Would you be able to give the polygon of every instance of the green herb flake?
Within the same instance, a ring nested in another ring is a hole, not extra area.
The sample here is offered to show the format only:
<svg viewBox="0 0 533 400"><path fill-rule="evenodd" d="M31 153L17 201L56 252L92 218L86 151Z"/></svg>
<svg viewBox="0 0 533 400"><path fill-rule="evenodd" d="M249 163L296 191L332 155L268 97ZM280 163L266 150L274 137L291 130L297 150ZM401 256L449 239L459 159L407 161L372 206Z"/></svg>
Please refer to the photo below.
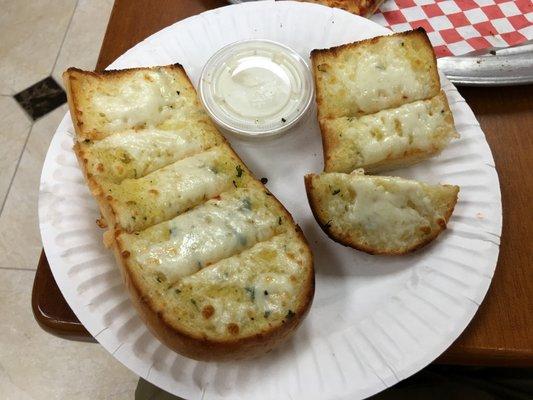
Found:
<svg viewBox="0 0 533 400"><path fill-rule="evenodd" d="M191 298L190 301L198 311L199 309L197 302L195 301L196 300Z"/></svg>
<svg viewBox="0 0 533 400"><path fill-rule="evenodd" d="M237 165L236 168L237 173L237 177L241 177L244 171L240 165Z"/></svg>
<svg viewBox="0 0 533 400"><path fill-rule="evenodd" d="M242 246L246 246L247 244L247 240L246 236L240 233L238 233L237 236L239 243Z"/></svg>
<svg viewBox="0 0 533 400"><path fill-rule="evenodd" d="M286 119L285 118L281 118L281 122L284 123L286 122Z"/></svg>
<svg viewBox="0 0 533 400"><path fill-rule="evenodd" d="M249 295L252 302L255 301L255 287L246 287L244 288L248 295Z"/></svg>
<svg viewBox="0 0 533 400"><path fill-rule="evenodd" d="M244 208L248 210L252 210L252 206L250 198L246 197L247 198L244 198L242 202L243 204L243 208Z"/></svg>
<svg viewBox="0 0 533 400"><path fill-rule="evenodd" d="M176 92L177 95L180 95L180 91L178 89Z"/></svg>
<svg viewBox="0 0 533 400"><path fill-rule="evenodd" d="M268 318L270 316L271 312L270 310L265 310L264 314L264 318Z"/></svg>
<svg viewBox="0 0 533 400"><path fill-rule="evenodd" d="M282 223L282 218L280 215L278 218L278 225L281 225Z"/></svg>
<svg viewBox="0 0 533 400"><path fill-rule="evenodd" d="M179 289L175 289L175 293L179 295L181 292L181 290Z"/></svg>
<svg viewBox="0 0 533 400"><path fill-rule="evenodd" d="M237 185L234 179L232 182L232 183L235 188L237 188Z"/></svg>
<svg viewBox="0 0 533 400"><path fill-rule="evenodd" d="M332 194L332 195L336 195L340 193L340 189L337 189L333 191Z"/></svg>
<svg viewBox="0 0 533 400"><path fill-rule="evenodd" d="M290 319L295 316L295 313L293 311L289 309L287 314L286 317L288 319Z"/></svg>
<svg viewBox="0 0 533 400"><path fill-rule="evenodd" d="M264 290L264 295L267 296L268 295L268 291L266 290Z"/></svg>

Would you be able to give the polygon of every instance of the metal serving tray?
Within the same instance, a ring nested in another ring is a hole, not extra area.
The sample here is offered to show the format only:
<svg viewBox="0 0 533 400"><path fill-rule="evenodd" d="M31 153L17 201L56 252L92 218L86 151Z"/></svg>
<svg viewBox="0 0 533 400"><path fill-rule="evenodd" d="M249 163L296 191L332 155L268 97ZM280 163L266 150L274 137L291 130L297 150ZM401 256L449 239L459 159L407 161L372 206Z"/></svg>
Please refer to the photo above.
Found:
<svg viewBox="0 0 533 400"><path fill-rule="evenodd" d="M533 83L533 43L497 50L481 55L470 55L449 57L445 57L438 59L438 65L440 70L456 85L472 86L497 86L520 85Z"/></svg>

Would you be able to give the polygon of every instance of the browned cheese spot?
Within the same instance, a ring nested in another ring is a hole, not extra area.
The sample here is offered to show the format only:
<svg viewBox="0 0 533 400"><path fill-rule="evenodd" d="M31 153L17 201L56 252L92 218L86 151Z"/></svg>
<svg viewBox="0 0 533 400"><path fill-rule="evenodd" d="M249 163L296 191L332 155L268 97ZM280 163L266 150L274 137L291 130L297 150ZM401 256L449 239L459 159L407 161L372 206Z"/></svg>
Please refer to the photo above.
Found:
<svg viewBox="0 0 533 400"><path fill-rule="evenodd" d="M424 227L420 227L420 231L424 233L425 234L430 234L431 232L431 228L428 226L422 226Z"/></svg>
<svg viewBox="0 0 533 400"><path fill-rule="evenodd" d="M210 317L214 315L215 310L213 306L211 305L205 305L202 310L202 314L205 319L209 319Z"/></svg>
<svg viewBox="0 0 533 400"><path fill-rule="evenodd" d="M239 327L238 325L234 323L231 323L227 325L227 329L229 333L233 335L237 335L239 332Z"/></svg>

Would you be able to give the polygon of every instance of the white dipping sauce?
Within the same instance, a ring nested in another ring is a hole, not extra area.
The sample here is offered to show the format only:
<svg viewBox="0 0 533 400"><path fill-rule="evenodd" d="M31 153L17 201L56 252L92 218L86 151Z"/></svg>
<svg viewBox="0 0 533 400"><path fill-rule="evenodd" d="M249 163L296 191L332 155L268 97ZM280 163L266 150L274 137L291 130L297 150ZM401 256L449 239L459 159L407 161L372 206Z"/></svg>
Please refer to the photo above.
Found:
<svg viewBox="0 0 533 400"><path fill-rule="evenodd" d="M313 91L312 79L308 66L295 51L273 42L256 40L234 43L222 49L209 60L204 68L200 82L200 96L211 117L223 128L232 132L250 136L268 136L285 131L299 120L307 110L311 102Z"/></svg>

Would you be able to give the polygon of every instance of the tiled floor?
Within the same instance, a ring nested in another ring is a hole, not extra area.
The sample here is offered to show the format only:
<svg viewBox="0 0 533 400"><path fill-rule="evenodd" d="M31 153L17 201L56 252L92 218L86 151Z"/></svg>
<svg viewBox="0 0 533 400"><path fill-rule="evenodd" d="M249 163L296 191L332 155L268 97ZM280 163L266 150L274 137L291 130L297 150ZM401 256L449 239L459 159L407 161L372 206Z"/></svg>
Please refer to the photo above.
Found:
<svg viewBox="0 0 533 400"><path fill-rule="evenodd" d="M92 399L133 399L138 378L98 345L72 342L56 338L42 331L34 321L30 305L32 283L41 247L37 216L37 201L40 172L50 140L66 109L65 104L34 121L14 99L14 95L50 76L61 84L61 72L67 67L94 68L113 2L112 0L0 0L0 118L3 122L0 132L0 316L0 400Z"/></svg>

